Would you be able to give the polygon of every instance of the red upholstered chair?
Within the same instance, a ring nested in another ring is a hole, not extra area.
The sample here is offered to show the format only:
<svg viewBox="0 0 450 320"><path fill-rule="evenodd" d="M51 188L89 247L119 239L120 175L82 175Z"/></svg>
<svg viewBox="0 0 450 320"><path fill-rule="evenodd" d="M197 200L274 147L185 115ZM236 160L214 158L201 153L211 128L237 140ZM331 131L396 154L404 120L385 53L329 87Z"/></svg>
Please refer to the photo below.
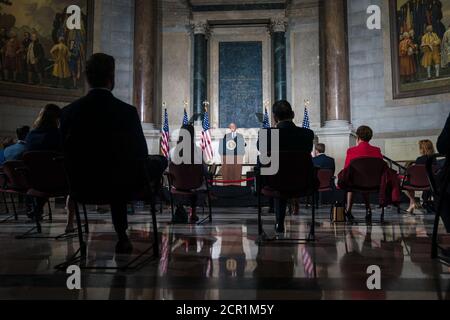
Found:
<svg viewBox="0 0 450 320"><path fill-rule="evenodd" d="M318 191L319 193L333 190L333 183L334 173L332 170L328 169L319 169L317 173L317 174L319 181L319 187Z"/></svg>
<svg viewBox="0 0 450 320"><path fill-rule="evenodd" d="M317 169L313 166L311 154L302 152L279 152L279 170L275 175L269 176L263 176L259 175L258 179L260 180L258 194L258 230L260 239L264 237L264 232L262 220L261 195L271 198L294 199L304 197L311 197L314 204L315 194L317 192L319 184L317 177ZM310 233L307 239L283 239L286 240L314 241L315 233L315 206L312 204L312 221L310 229ZM276 155L272 152L272 158Z"/></svg>
<svg viewBox="0 0 450 320"><path fill-rule="evenodd" d="M401 188L403 190L417 192L426 192L431 191L430 183L428 178L426 165L419 165L413 164L415 165L410 166L406 169L406 173L402 181ZM439 166L433 165L431 170L437 171Z"/></svg>
<svg viewBox="0 0 450 320"><path fill-rule="evenodd" d="M206 221L212 222L212 215L211 196L209 188L209 184L203 164L185 164L177 165L170 162L168 174L169 187L171 199L172 216L174 216L174 197L185 198L194 196L198 194L206 194L208 201L208 205L209 215L197 224L202 224Z"/></svg>
<svg viewBox="0 0 450 320"><path fill-rule="evenodd" d="M387 168L387 164L384 160L376 158L358 158L353 160L347 170L345 177L340 177L339 184L340 188L348 192L368 194L376 193L380 192L382 176ZM383 222L384 218L385 209L383 205L382 210L381 219Z"/></svg>

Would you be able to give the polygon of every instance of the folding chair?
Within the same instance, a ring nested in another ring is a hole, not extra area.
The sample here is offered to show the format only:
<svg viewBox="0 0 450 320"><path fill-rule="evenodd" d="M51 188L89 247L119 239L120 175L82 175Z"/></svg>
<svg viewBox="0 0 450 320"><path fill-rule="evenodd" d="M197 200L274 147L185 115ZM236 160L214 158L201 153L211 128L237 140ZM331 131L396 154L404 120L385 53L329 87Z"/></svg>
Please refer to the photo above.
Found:
<svg viewBox="0 0 450 320"><path fill-rule="evenodd" d="M38 151L40 152L28 152L24 154L23 159L25 167L22 171L26 174L28 185L27 195L35 200L40 199L47 200L49 207L49 217L52 218L52 213L49 199L56 198L66 198L69 193L67 180L63 164L58 159L62 156L58 153L52 152ZM56 236L33 236L36 234L42 234L42 229L39 221L39 217L36 217L36 228L32 229L23 235L16 237L17 239L38 238L59 239L71 237L71 235L64 234ZM33 208L35 212L37 211L36 201L33 201Z"/></svg>
<svg viewBox="0 0 450 320"><path fill-rule="evenodd" d="M143 190L131 196L127 201L144 201L148 200L150 203L150 213L152 217L152 223L154 235L153 244L134 258L130 260L123 266L113 267L87 266L88 249L86 241L84 239L83 229L81 223L79 204L83 204L84 212L86 212L85 205L111 205L112 198L105 198L101 195L99 189L99 194L87 194L82 188L82 186L78 186L81 190L73 187L72 178L71 174L66 171L68 179L71 199L75 204L75 211L79 244L79 249L66 261L56 266L55 269L60 270L66 270L68 266L76 264L82 269L89 270L119 270L121 271L136 270L152 259L159 257L158 229L156 216L155 193L154 185L152 185L149 175L149 170L147 166L148 159L142 160L146 183ZM153 250L152 256L141 261L140 259ZM87 219L86 213L85 218Z"/></svg>
<svg viewBox="0 0 450 320"><path fill-rule="evenodd" d="M316 198L316 206L317 210L319 208L320 196L322 193L327 192L333 191L334 179L334 174L333 170L329 169L319 169L317 173L318 178L319 182L319 186Z"/></svg>
<svg viewBox="0 0 450 320"><path fill-rule="evenodd" d="M261 176L261 169L255 169L258 181L257 185L258 207L258 233L259 237L258 242L261 243L268 241L289 241L306 242L315 241L315 198L319 183L317 177L317 169L313 166L311 154L299 152L279 152L279 170L275 175L269 176ZM311 197L313 205L311 206L312 210L312 221L308 237L304 239L269 239L266 234L263 228L261 198L263 196L270 198L281 198L286 200L304 197Z"/></svg>
<svg viewBox="0 0 450 320"><path fill-rule="evenodd" d="M406 169L406 173L402 181L401 190L411 191L416 192L420 192L420 191L424 192L431 191L430 183L428 177L426 165L418 165L414 164ZM438 167L437 165L432 165L432 169L437 172Z"/></svg>
<svg viewBox="0 0 450 320"><path fill-rule="evenodd" d="M346 188L342 188L347 192L360 193L370 196L368 195L375 193L379 194L381 186L382 177L385 171L388 167L384 160L376 158L358 158L352 161L348 169L348 173L344 183ZM382 204L381 222L384 222L385 208ZM369 209L366 204L366 214L369 214ZM342 186L341 181L339 186Z"/></svg>
<svg viewBox="0 0 450 320"><path fill-rule="evenodd" d="M169 184L169 188L171 199L171 205L172 215L173 217L175 212L174 203L174 196L185 197L191 197L200 194L206 194L208 201L208 205L209 215L196 224L201 225L208 221L212 224L212 209L210 187L206 173L202 164L186 164L176 165L172 163L169 166L169 172L167 173Z"/></svg>
<svg viewBox="0 0 450 320"><path fill-rule="evenodd" d="M450 264L450 257L445 255L440 254L440 251L446 250L438 244L438 234L439 226L441 215L444 209L444 203L446 195L447 190L450 184L450 165L448 161L442 169L442 176L441 185L438 185L437 176L436 177L437 172L434 165L436 158L443 158L444 156L437 154L436 155L429 157L426 165L427 173L432 194L435 200L434 211L435 209L435 218L433 227L432 240L432 248L431 253L432 259L439 259L443 261L448 264Z"/></svg>

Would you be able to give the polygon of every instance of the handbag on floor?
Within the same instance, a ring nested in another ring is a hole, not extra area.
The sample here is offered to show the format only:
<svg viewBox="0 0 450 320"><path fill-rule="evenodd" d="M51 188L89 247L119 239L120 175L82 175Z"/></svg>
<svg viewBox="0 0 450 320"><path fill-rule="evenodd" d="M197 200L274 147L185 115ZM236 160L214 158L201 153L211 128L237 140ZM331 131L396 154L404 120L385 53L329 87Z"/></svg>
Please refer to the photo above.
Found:
<svg viewBox="0 0 450 320"><path fill-rule="evenodd" d="M339 202L337 202L331 207L330 219L332 223L342 223L346 222L345 212L345 208L343 204Z"/></svg>
<svg viewBox="0 0 450 320"><path fill-rule="evenodd" d="M173 217L172 218L172 223L179 224L183 224L188 223L188 214L183 205L178 205L175 211L175 213Z"/></svg>

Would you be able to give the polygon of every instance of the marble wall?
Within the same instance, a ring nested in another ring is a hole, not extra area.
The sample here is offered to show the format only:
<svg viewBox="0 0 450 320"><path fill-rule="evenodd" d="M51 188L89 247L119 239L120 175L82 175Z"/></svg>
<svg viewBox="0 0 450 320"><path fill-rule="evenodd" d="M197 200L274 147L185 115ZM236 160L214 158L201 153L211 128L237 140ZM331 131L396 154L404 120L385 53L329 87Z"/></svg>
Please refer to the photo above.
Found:
<svg viewBox="0 0 450 320"><path fill-rule="evenodd" d="M434 142L443 127L450 110L450 94L396 100L392 98L392 87L389 18L388 0L348 0L349 61L350 65L351 100L352 120L354 127L364 124L370 125L376 133L375 143L379 145L388 156L397 160L415 159L418 152L417 141L424 138L431 138ZM366 26L367 15L366 10L370 4L376 4L382 6L382 30L368 30Z"/></svg>

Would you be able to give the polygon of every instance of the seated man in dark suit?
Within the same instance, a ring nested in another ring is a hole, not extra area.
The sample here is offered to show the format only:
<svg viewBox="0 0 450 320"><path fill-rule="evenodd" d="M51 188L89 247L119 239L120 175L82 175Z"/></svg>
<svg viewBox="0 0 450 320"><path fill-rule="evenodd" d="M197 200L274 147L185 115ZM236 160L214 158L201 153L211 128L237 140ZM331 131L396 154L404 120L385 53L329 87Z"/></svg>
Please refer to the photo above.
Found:
<svg viewBox="0 0 450 320"><path fill-rule="evenodd" d="M444 166L450 166L450 115L447 120L444 128L441 134L438 139L437 144L437 148L439 153L446 156L446 162ZM443 200L442 207L441 216L444 222L446 228L449 233L450 231L450 186L447 186L446 192L446 196ZM445 175L441 174L439 179L441 186L444 182L444 176ZM443 174L446 171L442 170Z"/></svg>
<svg viewBox="0 0 450 320"><path fill-rule="evenodd" d="M16 131L17 138L17 142L15 144L11 145L4 150L4 155L5 161L14 161L21 160L23 155L26 151L27 150L26 145L26 139L30 131L30 127L28 126L19 127Z"/></svg>
<svg viewBox="0 0 450 320"><path fill-rule="evenodd" d="M328 169L333 171L333 176L335 172L335 160L325 154L326 148L325 144L320 143L315 146L315 151L316 155L313 159L314 166L321 169Z"/></svg>
<svg viewBox="0 0 450 320"><path fill-rule="evenodd" d="M305 152L306 154L310 154L313 148L314 133L312 130L295 126L293 121L295 114L290 104L286 101L278 101L273 106L272 110L277 129L279 130L279 153L288 152ZM284 225L287 206L287 200L285 199L275 198L274 203L276 218L276 233L284 233L285 229ZM271 150L271 142L269 138L268 145L268 150ZM270 132L273 129L269 129Z"/></svg>
<svg viewBox="0 0 450 320"><path fill-rule="evenodd" d="M86 68L87 80L91 89L87 95L63 109L61 119L61 131L66 165L71 183L71 190L76 199L82 199L87 202L91 199L95 202L100 199L105 204L110 203L113 222L119 240L116 247L116 253L128 253L132 252L132 246L127 234L128 225L127 216L127 202L135 192L142 189L144 184L143 163L148 154L147 144L136 108L121 101L113 96L112 92L115 84L115 61L113 57L100 53L94 55L87 61Z"/></svg>

